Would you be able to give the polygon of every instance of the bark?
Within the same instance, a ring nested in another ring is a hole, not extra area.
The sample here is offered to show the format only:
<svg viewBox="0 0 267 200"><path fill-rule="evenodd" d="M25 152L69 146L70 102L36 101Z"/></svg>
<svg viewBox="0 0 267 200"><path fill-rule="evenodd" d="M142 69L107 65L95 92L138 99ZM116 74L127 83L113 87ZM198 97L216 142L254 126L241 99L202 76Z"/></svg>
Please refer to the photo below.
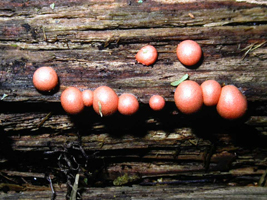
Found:
<svg viewBox="0 0 267 200"><path fill-rule="evenodd" d="M267 151L266 144L267 111L266 30L266 3L262 1L174 1L165 0L149 1L82 1L38 1L0 1L0 99L1 165L0 178L0 189L5 192L0 194L5 199L51 198L50 186L53 185L57 193L57 200L70 196L75 174L80 174L79 193L84 199L139 198L153 199L198 198L213 198L218 195L227 198L239 198L262 199L266 198L266 188L248 186L266 186ZM245 116L241 119L233 121L224 120L217 115L216 108L203 107L201 111L193 115L187 116L180 113L175 106L173 96L174 87L169 84L187 74L199 84L208 79L214 79L223 84L233 84L240 88L247 97L249 108ZM102 118L89 108L79 115L69 117L60 106L60 93L69 86L76 86L81 90L94 89L103 84L110 86L119 94L126 92L136 95L140 103L140 109L136 115L128 117L123 116L117 113L110 117ZM176 54L176 47L179 42L186 39L193 39L201 45L203 52L203 59L200 65L192 69L184 67L178 60ZM57 71L60 81L59 87L51 93L39 93L32 84L32 75L39 66L51 66ZM158 61L149 68L135 62L135 53L146 44L153 44L159 52ZM159 112L152 112L147 104L151 94L161 94L167 101L165 109ZM161 187L144 187L157 185Z"/></svg>
<svg viewBox="0 0 267 200"><path fill-rule="evenodd" d="M86 189L83 199L101 199L105 200L112 199L124 199L129 200L133 198L153 200L154 199L167 199L171 200L178 199L217 199L220 197L227 199L266 199L266 188L258 187L249 187L245 188L239 187L232 187L228 188L217 185L212 186L193 187L183 186L178 188L172 186L167 188L165 187L151 187L153 188L136 186L132 187L117 187ZM27 192L27 191L22 194L20 193L7 194L5 199L10 199L15 200L19 199L22 200L31 199L35 196L35 199L50 199L51 195L51 191L31 192ZM61 189L57 194L56 199L65 199L64 194L65 190Z"/></svg>
<svg viewBox="0 0 267 200"><path fill-rule="evenodd" d="M148 2L138 3L131 1L131 6L128 1L114 2L106 1L86 3L79 1L72 3L67 1L63 3L55 2L55 8L51 9L48 3L36 1L22 4L2 3L1 17L2 16L0 45L2 49L1 60L1 94L7 94L6 101L50 101L59 102L60 92L45 96L37 92L32 85L31 78L34 71L42 65L54 66L60 78L60 91L69 86L77 86L81 89L93 89L103 84L109 85L119 93L126 92L132 92L142 101L146 103L151 94L158 93L165 96L168 101L173 101L171 82L177 80L187 72L191 79L200 83L207 79L217 79L220 83L232 84L243 88L249 100L266 100L266 70L264 70L266 54L266 48L258 48L242 60L244 54L241 50L251 44L264 42L266 38L266 15L266 6L228 1L179 3L179 4ZM204 57L202 65L197 69L187 69L179 63L175 54L176 46L183 39L194 39L202 46ZM137 51L144 45L149 43L155 45L159 53L158 62L152 67L145 67L140 64L136 64L134 57Z"/></svg>

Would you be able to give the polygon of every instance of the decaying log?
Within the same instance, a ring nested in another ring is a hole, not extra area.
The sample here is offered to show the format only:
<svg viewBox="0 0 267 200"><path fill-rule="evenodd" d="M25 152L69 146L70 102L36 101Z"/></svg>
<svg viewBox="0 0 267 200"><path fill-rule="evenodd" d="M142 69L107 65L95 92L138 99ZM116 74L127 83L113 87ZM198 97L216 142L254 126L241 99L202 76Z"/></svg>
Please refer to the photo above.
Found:
<svg viewBox="0 0 267 200"><path fill-rule="evenodd" d="M266 193L267 189L260 187L248 187L244 188L240 187L234 187L226 188L222 186L217 185L211 186L204 186L200 187L192 186L171 187L142 187L138 186L130 187L116 187L85 189L83 199L101 199L105 200L114 199L124 199L129 200L134 198L139 199L146 199L150 200L159 199L166 199L170 200L181 199L216 199L220 198L231 199L251 199L251 200L256 198L262 200L266 199ZM35 198L36 199L50 199L51 195L51 191L43 191L27 192L20 193L14 193L6 195L5 199L10 200L8 199L16 200L18 199L23 200ZM64 194L67 190L61 189L57 194L56 199L65 199Z"/></svg>
<svg viewBox="0 0 267 200"><path fill-rule="evenodd" d="M50 188L56 189L56 199L69 198L76 173L80 175L78 197L85 199L170 199L185 198L200 199L222 197L226 198L266 199L266 187L248 187L252 186L266 186L267 150L267 83L266 79L267 39L267 4L263 1L240 1L228 0L204 1L186 0L182 1L160 0L133 1L125 0L59 1L37 1L0 1L0 12L0 149L0 197L6 199L31 199L54 198ZM208 79L215 79L223 85L234 84L246 95L248 102L248 111L242 119L231 121L223 120L217 113L215 108L204 107L196 114L188 116L181 114L174 105L173 94L174 88L169 84L185 75L189 73L189 79L200 83ZM136 95L140 103L140 109L134 116L126 117L117 113L110 117L102 118L90 108L85 109L83 113L75 116L66 115L60 104L60 93L69 86L76 86L81 90L94 89L103 84L111 87L119 94L126 92ZM186 68L178 60L175 52L177 44L186 39L193 39L201 45L203 52L202 64L194 68ZM57 71L60 81L59 87L50 94L39 93L32 84L32 75L39 66L51 66ZM135 62L135 53L146 44L153 44L159 52L158 61L150 68ZM159 112L152 112L147 103L152 94L161 94L167 101L165 109Z"/></svg>
<svg viewBox="0 0 267 200"><path fill-rule="evenodd" d="M266 48L259 48L249 54L249 58L242 60L244 53L240 51L250 44L264 42L266 38L266 7L261 5L223 1L209 2L199 2L174 4L151 2L136 3L132 1L130 6L127 1L117 2L109 1L93 2L86 4L82 2L72 3L67 8L68 4L66 0L63 4L56 2L54 10L42 3L15 4L12 10L12 4L3 3L0 45L5 53L1 54L1 93L8 95L5 101L49 101L58 102L60 93L51 96L39 94L34 88L31 81L32 74L36 68L44 65L53 66L59 75L61 83L60 91L69 86L74 85L82 89L89 88L93 89L103 84L107 84L115 89L117 93L131 92L138 96L140 101L147 102L152 93L160 93L169 101L173 101L171 82L188 73L191 79L200 83L207 79L215 79L222 83L233 84L243 88L247 95L249 100L266 100L266 70L264 70L266 55ZM182 40L191 38L199 42L203 49L204 57L203 64L196 70L186 69L179 63L175 54L176 45ZM143 66L135 63L134 54L146 43L154 44L159 52L158 62L152 68ZM194 15L193 20L188 14Z"/></svg>

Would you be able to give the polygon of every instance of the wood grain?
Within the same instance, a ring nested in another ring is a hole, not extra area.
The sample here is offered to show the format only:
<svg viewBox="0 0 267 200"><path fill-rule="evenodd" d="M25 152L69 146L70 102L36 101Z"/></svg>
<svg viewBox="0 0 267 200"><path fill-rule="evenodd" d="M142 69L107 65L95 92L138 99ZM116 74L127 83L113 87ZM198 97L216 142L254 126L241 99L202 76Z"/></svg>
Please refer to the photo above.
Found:
<svg viewBox="0 0 267 200"><path fill-rule="evenodd" d="M232 0L198 1L145 0L147 1L117 0L17 1L2 0L0 4L0 144L1 155L0 164L0 196L7 199L51 198L50 183L46 180L50 177L57 193L57 199L68 197L76 174L80 173L79 192L84 199L111 199L115 196L119 199L155 199L161 196L165 199L186 198L213 198L219 195L225 198L237 198L262 199L266 198L266 188L249 186L266 186L267 151L266 147L267 123L267 78L266 63L267 54L266 15L267 9L265 1L236 1ZM187 73L190 79L200 83L209 79L215 79L221 84L235 84L247 97L249 108L246 115L241 120L229 121L221 119L214 108L203 107L199 113L189 116L181 114L174 105L173 93L175 88L169 84ZM90 107L78 116L70 116L65 113L60 104L60 96L62 91L69 86L75 86L82 90L96 88L101 85L111 86L119 95L125 92L136 94L140 103L140 109L136 115L127 117L117 114L107 118L100 118ZM184 67L176 58L176 46L184 39L192 39L199 43L203 51L203 59L200 65L192 69ZM58 73L60 84L56 90L48 94L37 92L32 83L32 76L35 70L42 66L52 66ZM156 64L149 67L136 63L135 55L140 48L148 43L154 45L159 54ZM154 112L149 109L148 100L152 94L161 94L167 101L166 108L160 112ZM251 51L244 57L246 47L254 47L263 44Z"/></svg>

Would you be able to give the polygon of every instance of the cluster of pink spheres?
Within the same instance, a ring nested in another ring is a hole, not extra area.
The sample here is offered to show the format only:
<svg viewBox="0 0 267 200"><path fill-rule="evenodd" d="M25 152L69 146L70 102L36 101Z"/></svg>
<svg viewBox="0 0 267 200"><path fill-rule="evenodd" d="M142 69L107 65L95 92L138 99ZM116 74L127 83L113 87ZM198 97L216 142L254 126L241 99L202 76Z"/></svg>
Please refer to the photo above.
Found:
<svg viewBox="0 0 267 200"><path fill-rule="evenodd" d="M62 92L61 97L61 104L63 108L67 113L72 114L77 114L81 112L84 108L92 106L96 113L102 116L108 116L113 114L118 110L121 114L126 115L131 115L137 112L139 108L139 103L136 97L132 94L124 93L119 96L116 93L113 89L107 86L100 86L93 91L89 90L85 90L81 92L78 88L74 87L69 87ZM39 91L48 92L52 90L57 86L58 82L58 77L54 69L50 67L41 67L34 72L33 79L33 84ZM149 104L153 110L161 110L165 106L165 102L164 98L158 95L153 95L150 100Z"/></svg>
<svg viewBox="0 0 267 200"><path fill-rule="evenodd" d="M196 81L187 80L178 85L175 91L174 96L175 103L178 109L185 114L189 114L197 112L201 108L203 104L207 106L216 106L218 112L221 117L228 119L236 119L242 117L245 113L247 109L247 101L245 97L238 88L233 85L228 85L221 88L221 86L216 80L210 80L204 81L200 86Z"/></svg>
<svg viewBox="0 0 267 200"><path fill-rule="evenodd" d="M221 88L221 86L216 80L208 80L199 85L196 81L186 80L179 84L176 89L174 95L175 104L182 113L189 114L195 113L201 108L203 104L207 106L216 106L218 112L223 118L230 119L236 119L242 117L245 113L247 109L247 101L244 95L234 85L228 85ZM131 115L137 112L139 108L139 103L136 97L133 94L123 93L119 97L113 89L107 86L100 86L93 91L89 90L85 90L81 92L77 87L70 87L64 90L61 95L61 105L66 112L70 114L78 114L86 107L92 106L96 113L102 116L107 116L111 115L117 111L124 115ZM185 40L178 45L176 50L177 56L181 63L187 66L192 66L197 64L200 60L202 56L202 51L200 46L195 41L189 40ZM41 67L34 72L33 79L33 85L40 91L50 91L58 85L58 77L54 69L50 67ZM147 65L151 65L157 60L157 50L152 45L147 45L139 50L135 57L138 62ZM159 95L153 95L149 101L149 105L153 110L158 111L163 109L165 105L165 101L163 97Z"/></svg>

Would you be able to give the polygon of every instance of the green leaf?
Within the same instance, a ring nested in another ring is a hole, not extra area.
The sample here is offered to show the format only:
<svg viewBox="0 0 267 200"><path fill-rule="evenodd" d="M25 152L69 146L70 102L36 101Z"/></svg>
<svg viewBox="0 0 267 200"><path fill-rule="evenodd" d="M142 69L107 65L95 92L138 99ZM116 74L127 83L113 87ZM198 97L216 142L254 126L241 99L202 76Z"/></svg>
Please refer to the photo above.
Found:
<svg viewBox="0 0 267 200"><path fill-rule="evenodd" d="M87 186L88 184L88 178L84 178L84 182Z"/></svg>
<svg viewBox="0 0 267 200"><path fill-rule="evenodd" d="M148 51L149 50L145 49L143 51L144 55L146 53L148 53Z"/></svg>
<svg viewBox="0 0 267 200"><path fill-rule="evenodd" d="M100 116L103 117L102 110L102 106L100 101L98 101L99 111Z"/></svg>
<svg viewBox="0 0 267 200"><path fill-rule="evenodd" d="M79 174L76 174L74 183L72 187L71 195L70 196L70 200L76 200L77 193L78 189L79 178Z"/></svg>
<svg viewBox="0 0 267 200"><path fill-rule="evenodd" d="M184 81L189 78L189 75L187 74L186 73L183 77L178 80L171 83L172 86L177 86Z"/></svg>
<svg viewBox="0 0 267 200"><path fill-rule="evenodd" d="M53 4L50 4L50 8L54 10L55 6L55 3L51 3Z"/></svg>
<svg viewBox="0 0 267 200"><path fill-rule="evenodd" d="M8 95L7 94L3 94L3 97L2 95L1 100L4 100Z"/></svg>

